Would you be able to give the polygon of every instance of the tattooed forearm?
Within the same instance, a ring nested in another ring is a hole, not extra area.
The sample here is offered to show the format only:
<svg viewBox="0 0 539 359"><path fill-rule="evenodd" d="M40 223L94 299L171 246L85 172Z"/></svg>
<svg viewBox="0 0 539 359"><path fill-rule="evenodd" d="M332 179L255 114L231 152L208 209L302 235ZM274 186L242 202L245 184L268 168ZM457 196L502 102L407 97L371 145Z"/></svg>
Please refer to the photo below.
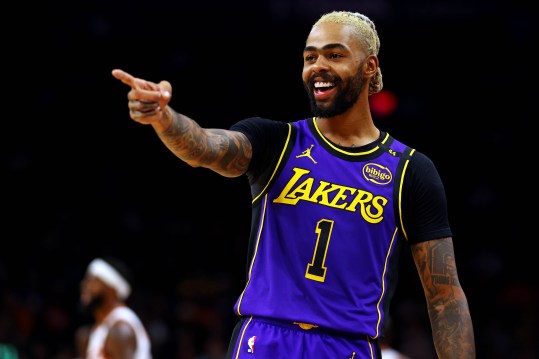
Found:
<svg viewBox="0 0 539 359"><path fill-rule="evenodd" d="M247 169L251 156L251 147L249 142L243 134L236 132L219 129L203 129L193 120L181 114L173 113L173 118L169 127L158 134L163 143L178 157L193 167L205 167L213 170L224 176L231 177L235 177L243 174Z"/></svg>
<svg viewBox="0 0 539 359"><path fill-rule="evenodd" d="M460 285L456 268L453 245L450 237L437 240L429 241L413 245L412 250L414 259L425 293L435 346L440 358L475 358L475 350L473 329L470 314L466 297Z"/></svg>

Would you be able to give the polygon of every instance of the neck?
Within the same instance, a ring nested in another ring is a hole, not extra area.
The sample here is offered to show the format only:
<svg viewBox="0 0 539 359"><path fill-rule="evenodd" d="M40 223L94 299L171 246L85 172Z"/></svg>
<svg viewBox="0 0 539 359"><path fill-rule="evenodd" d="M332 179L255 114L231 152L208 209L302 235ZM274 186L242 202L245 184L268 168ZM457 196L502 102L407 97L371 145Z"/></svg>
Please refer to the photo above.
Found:
<svg viewBox="0 0 539 359"><path fill-rule="evenodd" d="M113 302L108 302L99 307L94 310L94 316L96 324L98 324L102 322L107 316L112 311L116 308L121 306L124 304L123 303L116 301L111 301Z"/></svg>
<svg viewBox="0 0 539 359"><path fill-rule="evenodd" d="M367 103L366 105L357 104L346 112L337 116L329 118L316 118L317 125L323 135L331 141L342 146L349 147L359 147L370 143L376 140L380 135L379 129L375 126Z"/></svg>

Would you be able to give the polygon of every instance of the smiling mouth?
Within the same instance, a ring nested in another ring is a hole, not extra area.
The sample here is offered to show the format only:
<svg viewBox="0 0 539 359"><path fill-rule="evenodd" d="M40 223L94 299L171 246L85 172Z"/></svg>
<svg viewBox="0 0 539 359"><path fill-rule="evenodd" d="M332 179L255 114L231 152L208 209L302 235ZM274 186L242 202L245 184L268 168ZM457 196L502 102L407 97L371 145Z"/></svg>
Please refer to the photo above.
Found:
<svg viewBox="0 0 539 359"><path fill-rule="evenodd" d="M326 81L323 82L319 81L315 81L313 85L315 94L316 93L322 93L331 89L335 87L335 83L334 82Z"/></svg>
<svg viewBox="0 0 539 359"><path fill-rule="evenodd" d="M334 88L336 83L328 81L322 82L318 81L313 83L314 91L313 89L314 94L322 94Z"/></svg>

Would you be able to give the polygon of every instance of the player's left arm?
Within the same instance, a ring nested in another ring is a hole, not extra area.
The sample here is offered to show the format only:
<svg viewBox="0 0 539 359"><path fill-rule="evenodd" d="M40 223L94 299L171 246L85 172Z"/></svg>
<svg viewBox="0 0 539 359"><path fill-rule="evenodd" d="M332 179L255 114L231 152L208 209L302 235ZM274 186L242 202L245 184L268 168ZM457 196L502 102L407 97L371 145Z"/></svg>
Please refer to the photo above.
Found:
<svg viewBox="0 0 539 359"><path fill-rule="evenodd" d="M132 327L127 323L123 321L117 321L111 328L105 342L104 349L106 358L115 359L134 359L137 346L136 336Z"/></svg>
<svg viewBox="0 0 539 359"><path fill-rule="evenodd" d="M428 312L432 329L433 339L437 354L440 359L475 359L475 345L473 328L467 299L458 279L452 236L418 243L411 245L413 258L420 277L426 298Z"/></svg>

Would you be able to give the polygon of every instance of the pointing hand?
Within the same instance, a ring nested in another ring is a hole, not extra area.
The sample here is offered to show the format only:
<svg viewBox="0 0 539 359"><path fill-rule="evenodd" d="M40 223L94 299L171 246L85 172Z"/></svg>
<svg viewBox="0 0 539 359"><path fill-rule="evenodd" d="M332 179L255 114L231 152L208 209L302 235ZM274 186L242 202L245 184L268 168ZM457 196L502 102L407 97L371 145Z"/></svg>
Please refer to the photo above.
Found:
<svg viewBox="0 0 539 359"><path fill-rule="evenodd" d="M117 79L121 81L132 88L128 94L128 105L131 119L143 124L158 124L164 119L167 106L171 98L172 89L171 84L167 81L162 81L158 83L151 82L143 79L137 78L122 70L118 69L114 69L111 74Z"/></svg>

